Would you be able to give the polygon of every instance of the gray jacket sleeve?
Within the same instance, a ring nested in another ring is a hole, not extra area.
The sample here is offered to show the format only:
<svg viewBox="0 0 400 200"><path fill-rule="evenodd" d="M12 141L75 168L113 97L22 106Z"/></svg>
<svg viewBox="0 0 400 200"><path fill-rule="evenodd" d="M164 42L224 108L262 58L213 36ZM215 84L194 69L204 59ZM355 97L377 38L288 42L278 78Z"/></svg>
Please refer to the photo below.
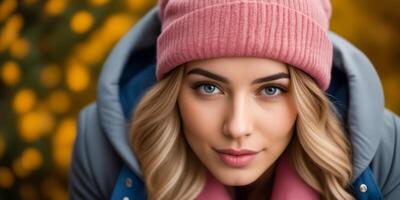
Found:
<svg viewBox="0 0 400 200"><path fill-rule="evenodd" d="M393 139L395 148L394 153L392 159L391 173L389 176L387 186L385 193L383 193L384 198L388 200L392 200L399 199L400 195L400 118L396 115L392 113L392 119L394 130L394 135Z"/></svg>
<svg viewBox="0 0 400 200"><path fill-rule="evenodd" d="M103 133L100 126L97 115L96 104L91 104L82 110L80 113L77 125L77 135L73 147L71 165L69 171L69 196L71 200L80 199L110 199L114 184L117 178L118 172L121 166L121 162L119 158Z"/></svg>
<svg viewBox="0 0 400 200"><path fill-rule="evenodd" d="M385 112L385 122L386 130L385 130L377 134L382 134L382 139L372 163L373 172L381 189L382 194L385 200L398 200L400 196L400 119L397 115L387 109Z"/></svg>

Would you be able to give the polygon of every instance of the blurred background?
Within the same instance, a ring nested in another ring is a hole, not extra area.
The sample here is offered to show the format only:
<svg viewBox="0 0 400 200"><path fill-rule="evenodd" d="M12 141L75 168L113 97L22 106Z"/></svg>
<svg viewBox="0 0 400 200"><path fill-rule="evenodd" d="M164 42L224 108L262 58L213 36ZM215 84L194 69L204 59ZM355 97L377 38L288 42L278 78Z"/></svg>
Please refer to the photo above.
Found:
<svg viewBox="0 0 400 200"><path fill-rule="evenodd" d="M0 199L67 199L68 169L70 163L72 147L76 134L76 121L79 110L96 99L96 84L105 58L117 41L151 8L156 4L156 0L40 0L0 0ZM400 115L400 59L400 2L381 0L378 5L374 0L333 0L333 13L331 23L331 29L351 42L368 56L381 78L384 89L386 106Z"/></svg>

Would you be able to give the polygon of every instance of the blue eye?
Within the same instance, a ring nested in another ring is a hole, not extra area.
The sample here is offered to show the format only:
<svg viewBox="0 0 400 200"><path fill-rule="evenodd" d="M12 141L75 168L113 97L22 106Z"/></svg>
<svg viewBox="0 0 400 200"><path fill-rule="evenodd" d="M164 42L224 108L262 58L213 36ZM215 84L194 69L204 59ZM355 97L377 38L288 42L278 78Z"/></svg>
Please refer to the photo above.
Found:
<svg viewBox="0 0 400 200"><path fill-rule="evenodd" d="M281 92L282 94L282 89L279 88L274 86L269 86L262 89L262 93L263 92L266 94L264 95L271 96L276 96L280 94Z"/></svg>
<svg viewBox="0 0 400 200"><path fill-rule="evenodd" d="M196 89L200 89L199 88L203 90L204 92L201 93L209 94L213 94L213 91L218 90L219 90L216 86L209 84L201 84L197 86L196 85Z"/></svg>

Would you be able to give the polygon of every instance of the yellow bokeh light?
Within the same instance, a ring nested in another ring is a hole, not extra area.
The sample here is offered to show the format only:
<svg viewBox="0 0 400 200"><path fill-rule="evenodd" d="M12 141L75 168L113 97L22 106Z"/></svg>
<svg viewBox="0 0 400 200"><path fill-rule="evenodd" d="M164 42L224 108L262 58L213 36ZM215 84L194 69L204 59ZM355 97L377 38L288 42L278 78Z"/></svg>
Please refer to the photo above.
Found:
<svg viewBox="0 0 400 200"><path fill-rule="evenodd" d="M98 63L103 57L104 59L105 54L108 49L105 45L107 44L107 42L103 40L99 40L95 41L94 40L90 40L90 41L80 44L76 47L76 56L83 62L89 65L92 65ZM98 41L102 41L103 42L98 42Z"/></svg>
<svg viewBox="0 0 400 200"><path fill-rule="evenodd" d="M4 167L0 167L0 187L6 189L10 188L14 183L15 179L13 175L9 169Z"/></svg>
<svg viewBox="0 0 400 200"><path fill-rule="evenodd" d="M32 171L37 169L42 165L43 161L43 159L41 153L35 148L30 147L26 149L25 149L22 154L20 160L21 167L22 167L28 171Z"/></svg>
<svg viewBox="0 0 400 200"><path fill-rule="evenodd" d="M2 52L9 47L10 43L11 44L18 38L19 32L23 25L23 19L21 15L17 14L15 14L9 19L3 27L2 33L0 35L0 52Z"/></svg>
<svg viewBox="0 0 400 200"><path fill-rule="evenodd" d="M43 193L47 198L45 199L69 200L68 199L68 194L67 192L60 182L54 178L50 177L47 177L41 184L41 190Z"/></svg>
<svg viewBox="0 0 400 200"><path fill-rule="evenodd" d="M53 112L60 113L65 113L70 107L71 101L69 96L66 91L61 90L57 90L57 91L52 92L49 97L48 101L50 108Z"/></svg>
<svg viewBox="0 0 400 200"><path fill-rule="evenodd" d="M70 199L68 197L68 193L65 189L64 187L58 187L54 188L54 191L52 191L52 199L62 200L66 200Z"/></svg>
<svg viewBox="0 0 400 200"><path fill-rule="evenodd" d="M24 168L22 166L19 159L17 159L13 161L13 163L12 168L14 172L17 176L22 178L27 176L30 172Z"/></svg>
<svg viewBox="0 0 400 200"><path fill-rule="evenodd" d="M93 17L89 12L85 11L80 11L76 13L75 13L72 18L70 24L71 29L75 32L78 33L83 33L89 30L93 24Z"/></svg>
<svg viewBox="0 0 400 200"><path fill-rule="evenodd" d="M30 112L30 113L23 115L20 120L19 129L19 133L22 139L25 141L31 142L37 140L41 135L41 126L40 124L42 123L39 114L35 112Z"/></svg>
<svg viewBox="0 0 400 200"><path fill-rule="evenodd" d="M4 154L6 150L6 143L4 138L3 133L0 132L0 160Z"/></svg>
<svg viewBox="0 0 400 200"><path fill-rule="evenodd" d="M97 29L92 33L88 40L84 42L77 45L74 50L74 56L78 58L84 63L88 65L92 65L97 63L103 60L108 52L113 46L132 26L137 19L136 17L127 14L121 13L117 13L119 14L114 14L105 19L103 24Z"/></svg>
<svg viewBox="0 0 400 200"><path fill-rule="evenodd" d="M16 58L25 58L29 51L29 44L27 40L22 38L20 38L13 42L10 48L10 54Z"/></svg>
<svg viewBox="0 0 400 200"><path fill-rule="evenodd" d="M14 11L17 5L17 4L16 0L5 0L1 3L0 4L0 21L2 21L6 19L9 15L11 13Z"/></svg>
<svg viewBox="0 0 400 200"><path fill-rule="evenodd" d="M66 0L48 0L45 5L44 8L45 13L50 16L55 16L59 15L65 10L66 6Z"/></svg>
<svg viewBox="0 0 400 200"><path fill-rule="evenodd" d="M44 134L48 134L54 129L55 125L55 120L53 115L47 109L39 109L38 112L40 114L41 120L41 133Z"/></svg>
<svg viewBox="0 0 400 200"><path fill-rule="evenodd" d="M13 61L7 61L3 66L1 70L1 77L4 83L9 86L13 86L17 84L20 80L20 78L21 74L20 69L17 63Z"/></svg>
<svg viewBox="0 0 400 200"><path fill-rule="evenodd" d="M53 139L53 156L54 162L64 170L68 168L70 163L73 143L75 139L76 135L76 120L73 118L68 118L61 121L58 127L56 134Z"/></svg>
<svg viewBox="0 0 400 200"><path fill-rule="evenodd" d="M90 4L94 6L101 6L109 2L109 0L90 0Z"/></svg>
<svg viewBox="0 0 400 200"><path fill-rule="evenodd" d="M34 106L36 102L36 96L32 89L23 89L19 91L18 91L14 97L13 102L13 108L15 112L20 113L25 113L31 110Z"/></svg>
<svg viewBox="0 0 400 200"><path fill-rule="evenodd" d="M141 11L146 9L146 6L148 6L149 0L126 0L127 5L130 10L135 11Z"/></svg>
<svg viewBox="0 0 400 200"><path fill-rule="evenodd" d="M107 18L103 27L102 28L102 35L101 35L103 39L110 38L107 40L111 40L111 42L113 42L117 40L122 36L131 28L133 24L137 19L129 15L121 13L113 15L112 15L108 18Z"/></svg>
<svg viewBox="0 0 400 200"><path fill-rule="evenodd" d="M23 115L20 119L19 126L19 133L22 139L27 142L31 142L35 141L39 138L46 133L50 132L54 127L54 119L52 115L48 112L44 111L34 111Z"/></svg>
<svg viewBox="0 0 400 200"><path fill-rule="evenodd" d="M42 68L41 72L40 73L40 81L43 86L47 88L52 88L56 86L60 83L62 74L61 70L59 66L54 64L49 64Z"/></svg>
<svg viewBox="0 0 400 200"><path fill-rule="evenodd" d="M70 90L77 92L83 91L87 88L90 81L90 75L88 69L84 66L76 62L72 62L68 65L67 69L66 76L66 82Z"/></svg>

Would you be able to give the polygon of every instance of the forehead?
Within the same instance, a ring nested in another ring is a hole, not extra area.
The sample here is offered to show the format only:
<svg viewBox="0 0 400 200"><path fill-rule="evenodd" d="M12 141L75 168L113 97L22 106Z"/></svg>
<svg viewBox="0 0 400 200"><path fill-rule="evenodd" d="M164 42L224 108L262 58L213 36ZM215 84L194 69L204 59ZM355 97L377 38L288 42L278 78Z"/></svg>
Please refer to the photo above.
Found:
<svg viewBox="0 0 400 200"><path fill-rule="evenodd" d="M252 76L250 75L259 76L267 75L284 72L288 74L287 64L271 59L266 58L250 57L223 57L221 58L216 58L197 60L186 63L186 67L185 72L189 72L191 70L195 68L199 68L207 70L228 77L238 75L245 75Z"/></svg>

